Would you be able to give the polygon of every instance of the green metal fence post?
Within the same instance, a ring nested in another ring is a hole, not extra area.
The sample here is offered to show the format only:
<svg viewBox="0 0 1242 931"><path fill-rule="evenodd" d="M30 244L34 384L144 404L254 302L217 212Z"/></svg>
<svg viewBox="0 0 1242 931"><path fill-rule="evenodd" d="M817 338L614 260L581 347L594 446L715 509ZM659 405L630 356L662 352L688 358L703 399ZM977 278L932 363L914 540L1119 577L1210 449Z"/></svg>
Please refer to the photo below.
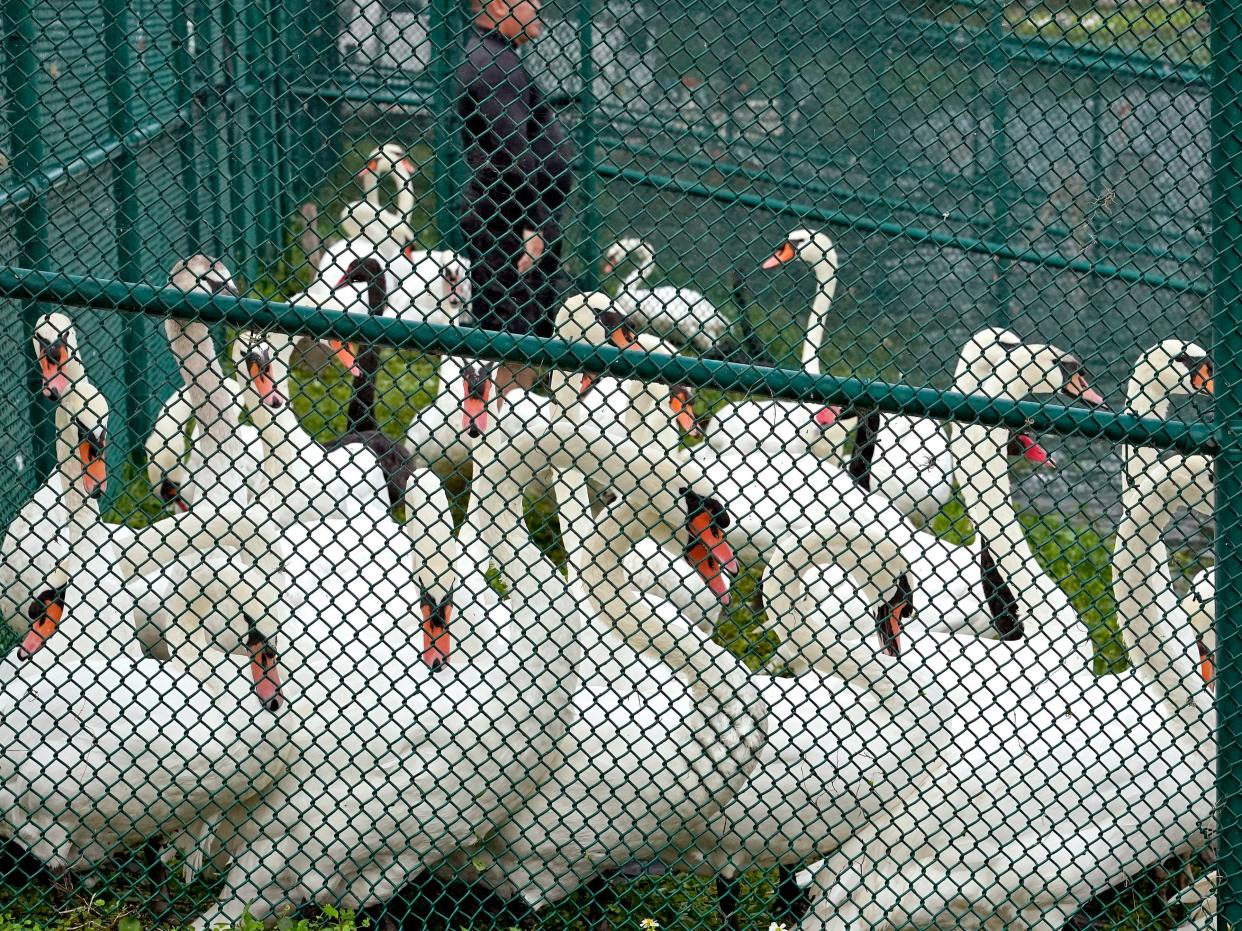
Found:
<svg viewBox="0 0 1242 931"><path fill-rule="evenodd" d="M5 0L3 7L6 66L4 70L5 89L9 101L10 155L13 171L20 181L33 186L39 183L39 193L16 209L15 235L18 260L40 269L49 269L48 236L48 219L39 177L45 157L42 129L43 118L38 81L41 69L35 52L36 33L28 0ZM22 301L23 320L22 357L25 361L33 444L32 457L35 472L40 482L54 467L54 427L48 406L42 399L39 370L30 338L42 309L36 300Z"/></svg>
<svg viewBox="0 0 1242 931"><path fill-rule="evenodd" d="M318 76L316 87L328 86L339 78L342 67L342 58L339 42L342 26L341 16L336 3L308 3L308 12L312 18L307 46L306 73ZM307 184L316 186L321 185L337 167L341 153L342 120L337 98L326 96L313 96L311 114L317 128L315 157L308 165Z"/></svg>
<svg viewBox="0 0 1242 931"><path fill-rule="evenodd" d="M1219 918L1225 928L1242 925L1242 676L1242 488L1242 334L1239 330L1242 301L1242 1L1214 0L1209 5L1214 74L1211 115L1213 185L1215 302L1213 315L1216 376L1216 428L1220 446L1215 465L1216 497L1216 616L1219 656L1216 700L1218 716L1217 767Z"/></svg>
<svg viewBox="0 0 1242 931"><path fill-rule="evenodd" d="M255 251L256 265L266 271L275 259L275 244L280 223L277 217L279 201L276 132L276 117L274 88L273 47L270 16L264 0L245 0L239 20L244 31L246 51L239 56L239 61L246 62L245 75L238 74L238 89L248 103L255 159L249 162L249 166L258 179L254 182L250 221L253 226L252 247ZM256 275L252 271L249 283L253 284Z"/></svg>
<svg viewBox="0 0 1242 931"><path fill-rule="evenodd" d="M431 70L435 80L433 145L434 152L435 227L438 241L457 250L462 245L457 217L458 190L453 176L460 146L456 115L455 82L456 60L455 52L459 39L453 0L430 0L430 15Z"/></svg>
<svg viewBox="0 0 1242 931"><path fill-rule="evenodd" d="M130 14L128 0L104 0L103 8L104 18L105 74L108 85L109 126L114 140L126 139L134 128L133 106L134 92L131 80ZM142 456L142 443L151 428L149 372L146 338L148 324L128 318L123 325L123 374L126 392L126 428L124 448L135 462ZM137 193L138 167L134 153L123 147L113 161L113 196L115 203L114 221L117 244L117 277L126 282L139 282L143 276L140 261L141 237L139 228L140 212Z"/></svg>
<svg viewBox="0 0 1242 931"><path fill-rule="evenodd" d="M194 103L192 86L195 81L194 66L189 47L189 32L185 4L179 0L171 0L168 7L172 30L173 44L172 65L175 73L176 89L175 99L178 110L185 117L177 132L177 139L182 188L186 193L184 201L184 219L186 226L186 253L204 250L197 169L196 124L193 111Z"/></svg>
<svg viewBox="0 0 1242 931"><path fill-rule="evenodd" d="M204 135L203 146L206 169L204 179L208 203L209 233L203 246L219 256L225 252L228 190L223 180L223 157L220 144L225 131L221 98L226 81L221 51L219 45L222 32L217 23L215 7L204 0L194 5L195 15L196 56L199 73L205 84L202 94Z"/></svg>
<svg viewBox="0 0 1242 931"><path fill-rule="evenodd" d="M580 225L576 254L583 266L578 285L584 290L596 290L599 285L599 261L600 249L598 238L601 222L598 205L598 161L597 152L598 138L596 106L594 95L594 0L579 0L578 13L579 77L580 85L578 102L580 119L577 129L579 207Z"/></svg>
<svg viewBox="0 0 1242 931"><path fill-rule="evenodd" d="M271 0L268 12L269 33L272 38L271 51L276 64L272 78L274 103L272 113L275 131L273 150L277 159L275 178L277 188L275 192L276 199L272 206L275 224L273 230L277 260L281 259L285 250L286 225L296 209L294 192L300 188L300 180L295 180L296 143L295 139L296 105L290 90L290 81L293 43L303 41L295 29L285 0Z"/></svg>
<svg viewBox="0 0 1242 931"><path fill-rule="evenodd" d="M994 0L987 34L988 48L985 58L989 77L986 92L991 114L991 125L988 170L988 183L990 190L989 212L994 240L1008 247L1013 232L1012 209L1010 194L1011 179L1008 163L1009 145L1007 121L1009 113L1007 88L1004 76L1008 67L1007 57L1003 51L1005 4L1002 0ZM994 304L994 324L1006 327L1010 322L1010 303L1012 292L1009 280L1010 262L1004 258L996 258L992 292Z"/></svg>
<svg viewBox="0 0 1242 931"><path fill-rule="evenodd" d="M240 15L233 0L223 0L221 6L225 47L225 85L223 89L223 112L229 137L227 178L231 194L230 207L232 234L227 244L245 281L252 284L258 276L259 265L260 225L256 200L255 173L252 169L257 149L254 136L255 116L250 97L252 89L248 55L250 40L245 34L245 13ZM254 0L237 0L248 9Z"/></svg>

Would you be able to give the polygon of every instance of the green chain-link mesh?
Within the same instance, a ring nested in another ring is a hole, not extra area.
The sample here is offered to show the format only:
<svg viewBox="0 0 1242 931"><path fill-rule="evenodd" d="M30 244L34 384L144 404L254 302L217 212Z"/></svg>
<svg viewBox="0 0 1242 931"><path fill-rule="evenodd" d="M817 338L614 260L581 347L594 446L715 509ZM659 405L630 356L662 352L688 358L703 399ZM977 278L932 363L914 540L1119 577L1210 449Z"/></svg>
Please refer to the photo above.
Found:
<svg viewBox="0 0 1242 931"><path fill-rule="evenodd" d="M1231 624L1241 483L1237 308L1242 294L1242 12L1233 3L865 0L855 3L466 0L3 0L0 288L12 324L0 330L0 610L0 927L138 931L149 926L411 931L963 928L1204 928L1242 919L1242 711ZM1214 540L1224 581L1218 650Z"/></svg>

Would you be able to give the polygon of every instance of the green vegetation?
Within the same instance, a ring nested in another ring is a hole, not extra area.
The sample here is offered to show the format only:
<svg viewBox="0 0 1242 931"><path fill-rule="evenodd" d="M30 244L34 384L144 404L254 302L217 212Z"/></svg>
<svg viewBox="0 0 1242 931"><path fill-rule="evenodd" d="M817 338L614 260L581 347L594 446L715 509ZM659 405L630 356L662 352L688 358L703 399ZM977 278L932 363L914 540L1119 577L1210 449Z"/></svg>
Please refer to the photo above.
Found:
<svg viewBox="0 0 1242 931"><path fill-rule="evenodd" d="M1208 24L1205 5L1201 3L1101 3L1086 7L1039 5L1006 8L1006 21L1015 35L1025 38L1038 38L1050 41L1093 46L1100 49L1114 48L1128 52L1139 52L1149 57L1206 66L1210 63L1210 53L1207 42Z"/></svg>

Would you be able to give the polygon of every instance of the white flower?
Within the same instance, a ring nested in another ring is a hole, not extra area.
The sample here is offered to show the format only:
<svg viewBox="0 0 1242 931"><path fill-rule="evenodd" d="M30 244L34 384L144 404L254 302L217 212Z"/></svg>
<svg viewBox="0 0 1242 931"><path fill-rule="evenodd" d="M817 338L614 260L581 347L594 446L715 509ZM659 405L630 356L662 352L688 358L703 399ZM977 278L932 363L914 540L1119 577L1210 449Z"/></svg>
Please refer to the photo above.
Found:
<svg viewBox="0 0 1242 931"><path fill-rule="evenodd" d="M769 926L768 931L789 931L789 930L786 924L773 922Z"/></svg>
<svg viewBox="0 0 1242 931"><path fill-rule="evenodd" d="M660 925L656 919L650 918L645 918L639 921L639 925L642 931L659 931Z"/></svg>

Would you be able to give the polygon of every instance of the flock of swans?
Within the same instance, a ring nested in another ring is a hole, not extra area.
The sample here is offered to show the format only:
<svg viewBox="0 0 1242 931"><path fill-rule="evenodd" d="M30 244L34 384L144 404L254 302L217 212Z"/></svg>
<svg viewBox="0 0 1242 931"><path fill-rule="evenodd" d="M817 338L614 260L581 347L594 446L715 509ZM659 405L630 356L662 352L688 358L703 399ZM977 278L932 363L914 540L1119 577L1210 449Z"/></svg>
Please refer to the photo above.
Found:
<svg viewBox="0 0 1242 931"><path fill-rule="evenodd" d="M1160 533L1177 507L1213 508L1210 461L1127 448L1125 510L1113 558L1115 595L1132 666L1126 674L1096 678L1087 628L1029 550L1010 497L1009 458L1051 464L1031 437L977 424L958 425L950 440L935 422L776 401L731 404L690 449L681 440L702 430L685 388L552 371L549 393L493 393L488 362L443 357L438 394L398 444L375 424L377 347L332 344L355 381L347 434L326 447L305 433L290 405L291 334L241 332L224 367L203 324L169 319L165 329L185 386L167 401L148 444L149 478L169 514L140 529L100 521L109 405L89 379L71 319L50 312L32 334L46 396L55 401L57 468L8 529L0 562L4 614L19 636L0 688L0 830L54 870L79 870L159 839L191 875L210 868L227 874L217 902L194 926L274 919L282 905L330 901L358 908L384 902L419 873L467 874L532 911L628 864L657 861L730 882L742 870L816 862L806 930L923 925L1059 929L1090 896L1175 854L1202 850L1214 831L1211 580L1185 605L1174 596ZM450 251L416 251L378 204L357 204L300 303L454 323L468 318L469 267ZM1052 396L1101 405L1078 360L1061 349L985 328L962 345L954 387L998 399ZM793 678L757 674L710 638L741 566L765 566L761 597ZM1137 360L1127 410L1162 417L1173 395L1212 391L1211 362L1199 346L1171 339ZM568 297L555 322L561 339L663 351L662 340L631 330L630 305L593 292ZM802 363L815 372L839 260L826 234L796 230L768 262L806 261L820 281ZM554 495L568 562L562 575L524 532L522 498L536 492ZM972 545L952 546L917 528L957 484L977 533ZM193 255L171 269L171 287L235 295L231 272L213 258ZM455 526L441 478L466 466L474 469L465 523ZM366 171L403 171L394 153L380 149Z"/></svg>

